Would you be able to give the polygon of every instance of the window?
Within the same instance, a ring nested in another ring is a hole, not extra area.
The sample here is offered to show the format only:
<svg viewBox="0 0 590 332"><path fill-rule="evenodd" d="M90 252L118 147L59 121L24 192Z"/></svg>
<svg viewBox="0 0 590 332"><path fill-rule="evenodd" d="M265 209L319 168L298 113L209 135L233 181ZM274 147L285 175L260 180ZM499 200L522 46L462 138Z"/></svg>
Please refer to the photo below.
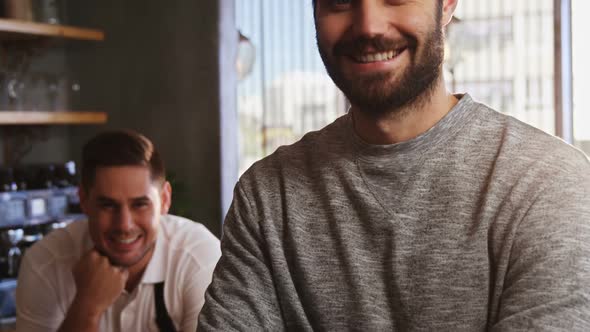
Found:
<svg viewBox="0 0 590 332"><path fill-rule="evenodd" d="M587 14L590 10L590 2L586 0L572 0L572 15L573 61L573 89L574 99L573 103L574 107L574 144L590 155L590 99L588 95L590 91L590 64L588 60L590 57L590 46L585 38L590 28L590 22L588 21Z"/></svg>
<svg viewBox="0 0 590 332"><path fill-rule="evenodd" d="M346 100L327 75L316 48L312 1L264 0L236 0L236 13L238 26L242 33L251 39L257 51L254 71L238 84L238 107L240 127L240 174L255 161L273 152L279 145L292 143L311 130L317 130L331 122L346 111ZM555 61L554 0L470 0L459 3L456 14L459 20L452 22L447 31L445 63L446 78L452 90L459 93L468 92L477 100L551 134L556 134L555 81ZM590 25L583 15L590 11L590 2L585 0L573 0L574 126L575 144L590 154L590 98L583 98L590 84L590 64L584 60L590 58L590 48L583 38ZM570 119L562 119L570 124Z"/></svg>
<svg viewBox="0 0 590 332"><path fill-rule="evenodd" d="M553 0L501 0L497 1L479 0L459 2L456 15L460 20L452 23L447 34L447 48L448 52L446 60L447 77L456 92L468 92L477 100L497 110L513 116L551 134L555 134L554 85Z"/></svg>
<svg viewBox="0 0 590 332"><path fill-rule="evenodd" d="M254 68L251 74L238 83L238 114L240 126L240 161L239 170L241 174L255 161L273 152L278 146L295 142L308 131L320 129L346 112L345 98L328 77L316 47L312 5L310 1L274 0L236 0L236 21L241 33L250 39L256 50L256 56Z"/></svg>

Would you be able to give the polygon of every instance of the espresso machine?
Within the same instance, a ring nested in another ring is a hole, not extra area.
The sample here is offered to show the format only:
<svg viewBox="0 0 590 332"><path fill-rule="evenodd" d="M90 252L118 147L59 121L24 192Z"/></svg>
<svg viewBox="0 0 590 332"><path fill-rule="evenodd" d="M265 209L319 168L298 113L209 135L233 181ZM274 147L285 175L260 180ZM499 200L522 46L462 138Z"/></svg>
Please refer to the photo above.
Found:
<svg viewBox="0 0 590 332"><path fill-rule="evenodd" d="M53 230L64 227L70 223L85 218L81 213L78 196L76 166L74 161L60 164L27 165L15 167L0 166L0 332L3 325L14 324L16 314L15 309L15 293L20 262L26 250Z"/></svg>

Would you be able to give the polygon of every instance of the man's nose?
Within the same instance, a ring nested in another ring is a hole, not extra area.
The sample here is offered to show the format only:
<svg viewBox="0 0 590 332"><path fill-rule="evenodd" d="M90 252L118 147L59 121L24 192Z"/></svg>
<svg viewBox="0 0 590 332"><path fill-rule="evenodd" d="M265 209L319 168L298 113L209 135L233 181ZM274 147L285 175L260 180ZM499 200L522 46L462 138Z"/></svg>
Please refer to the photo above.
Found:
<svg viewBox="0 0 590 332"><path fill-rule="evenodd" d="M367 0L360 0L358 3L354 11L353 24L353 29L356 36L360 37L371 38L385 34L387 27L387 16L382 5L379 4L379 1Z"/></svg>
<svg viewBox="0 0 590 332"><path fill-rule="evenodd" d="M118 228L122 230L128 230L133 228L133 217L130 209L126 206L122 206L119 210L117 215L116 222Z"/></svg>

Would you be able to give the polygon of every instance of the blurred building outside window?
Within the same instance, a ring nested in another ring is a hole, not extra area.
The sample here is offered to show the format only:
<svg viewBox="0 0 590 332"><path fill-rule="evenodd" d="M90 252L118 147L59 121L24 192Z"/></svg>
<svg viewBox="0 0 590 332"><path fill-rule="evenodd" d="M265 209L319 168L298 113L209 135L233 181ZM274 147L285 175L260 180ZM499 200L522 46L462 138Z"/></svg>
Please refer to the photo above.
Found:
<svg viewBox="0 0 590 332"><path fill-rule="evenodd" d="M456 13L457 20L452 23L447 32L446 60L447 80L456 92L467 92L476 100L538 128L551 134L555 134L554 75L554 51L553 0L501 0L495 1L479 0L460 1Z"/></svg>
<svg viewBox="0 0 590 332"><path fill-rule="evenodd" d="M320 129L347 111L346 100L330 79L326 72L316 47L312 1L272 0L236 0L236 20L239 31L252 42L256 51L256 58L252 72L238 82L238 103L240 158L239 171L240 175L254 162L275 151L280 145L291 144L298 140L307 132Z"/></svg>
<svg viewBox="0 0 590 332"><path fill-rule="evenodd" d="M264 0L236 0L236 18L239 30L253 42L257 56L252 73L238 84L238 110L240 126L240 174L257 160L273 152L278 146L295 142L308 131L320 129L346 112L347 102L326 73L316 47L313 14L310 1ZM454 21L447 31L445 63L445 78L453 91L459 93L467 92L477 100L499 111L515 117L550 134L556 133L554 77L554 0L470 0L459 3ZM590 65L586 59L590 58L588 43L580 41L590 25L582 16L590 10L590 0L573 0L574 76L574 122L575 144L590 152L590 99L584 98L584 90L590 86Z"/></svg>

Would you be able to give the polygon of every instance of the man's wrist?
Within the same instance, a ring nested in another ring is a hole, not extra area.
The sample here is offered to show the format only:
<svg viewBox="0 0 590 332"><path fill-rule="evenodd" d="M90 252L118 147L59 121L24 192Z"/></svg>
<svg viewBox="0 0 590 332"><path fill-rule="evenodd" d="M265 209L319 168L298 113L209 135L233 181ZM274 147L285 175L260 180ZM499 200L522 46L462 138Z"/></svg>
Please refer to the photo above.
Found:
<svg viewBox="0 0 590 332"><path fill-rule="evenodd" d="M58 332L94 332L98 331L100 318L103 312L90 301L86 301L79 296L76 296L70 306L67 314Z"/></svg>
<svg viewBox="0 0 590 332"><path fill-rule="evenodd" d="M104 312L104 309L96 306L92 299L87 299L83 297L77 295L71 305L70 310L71 312L75 313L78 317L86 319L93 322L96 321L97 323Z"/></svg>

